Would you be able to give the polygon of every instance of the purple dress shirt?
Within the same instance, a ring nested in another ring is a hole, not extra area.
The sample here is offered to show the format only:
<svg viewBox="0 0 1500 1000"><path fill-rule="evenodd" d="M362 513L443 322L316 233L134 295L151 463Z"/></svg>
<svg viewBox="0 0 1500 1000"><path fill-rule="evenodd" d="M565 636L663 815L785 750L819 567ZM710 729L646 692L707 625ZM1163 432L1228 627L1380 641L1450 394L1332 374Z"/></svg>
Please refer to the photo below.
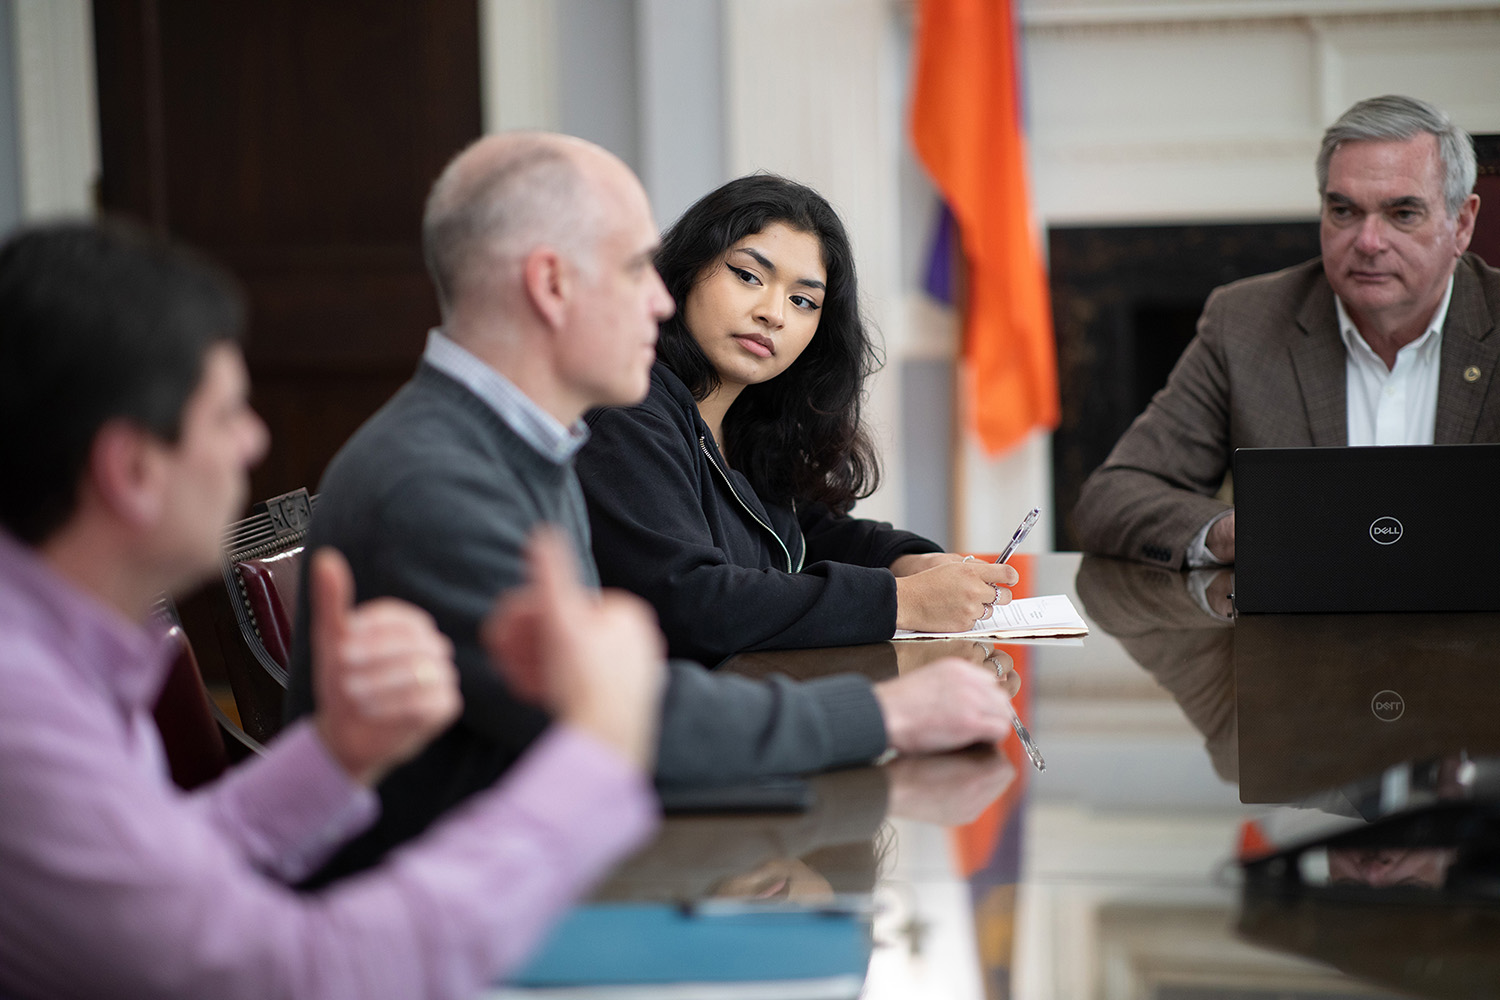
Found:
<svg viewBox="0 0 1500 1000"><path fill-rule="evenodd" d="M313 894L298 894L283 884L309 872L337 846L371 822L378 807L373 793L350 782L306 722L289 728L267 753L190 795L171 786L151 710L167 667L162 641L72 586L9 535L0 530L0 995L8 997L375 998L469 997L519 964L566 905L653 829L657 816L647 780L621 758L582 732L555 725L495 787L477 795L376 869Z"/></svg>

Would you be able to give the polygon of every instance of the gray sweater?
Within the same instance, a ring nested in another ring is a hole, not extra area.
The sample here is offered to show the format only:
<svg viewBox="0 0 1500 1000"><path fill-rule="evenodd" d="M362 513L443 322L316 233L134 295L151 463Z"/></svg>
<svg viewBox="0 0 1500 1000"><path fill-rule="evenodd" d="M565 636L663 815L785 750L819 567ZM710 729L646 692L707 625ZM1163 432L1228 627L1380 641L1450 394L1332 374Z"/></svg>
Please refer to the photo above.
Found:
<svg viewBox="0 0 1500 1000"><path fill-rule="evenodd" d="M358 601L386 595L403 598L427 610L454 643L465 707L461 720L413 761L393 772L381 786L382 815L375 828L345 848L324 871L328 877L368 866L386 851L423 830L438 814L499 776L549 723L544 713L512 695L490 666L477 634L497 595L524 582L523 549L531 530L544 521L564 528L578 556L581 578L596 586L585 506L571 462L559 465L526 444L488 405L457 382L424 363L413 378L345 444L325 473L308 545L333 545L346 555L354 572ZM887 736L870 683L862 675L841 675L800 683L777 677L763 681L710 672L694 663L671 661L663 708L656 778L663 783L723 783L764 775L806 772L866 762L884 750ZM295 718L312 710L304 587L291 663L288 715Z"/></svg>

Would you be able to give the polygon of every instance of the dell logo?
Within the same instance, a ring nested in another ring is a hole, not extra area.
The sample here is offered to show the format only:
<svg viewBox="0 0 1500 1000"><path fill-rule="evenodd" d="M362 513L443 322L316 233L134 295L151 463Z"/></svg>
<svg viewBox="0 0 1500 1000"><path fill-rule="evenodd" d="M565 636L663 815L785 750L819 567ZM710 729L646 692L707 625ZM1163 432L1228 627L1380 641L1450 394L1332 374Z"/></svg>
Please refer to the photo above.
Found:
<svg viewBox="0 0 1500 1000"><path fill-rule="evenodd" d="M1393 722L1399 719L1404 713L1406 705L1400 693L1387 689L1376 693L1371 702L1371 709L1376 718L1385 722Z"/></svg>
<svg viewBox="0 0 1500 1000"><path fill-rule="evenodd" d="M1385 516L1376 519L1370 526L1369 533L1372 540L1379 544L1389 545L1399 541L1403 533L1403 527L1400 521L1393 517Z"/></svg>

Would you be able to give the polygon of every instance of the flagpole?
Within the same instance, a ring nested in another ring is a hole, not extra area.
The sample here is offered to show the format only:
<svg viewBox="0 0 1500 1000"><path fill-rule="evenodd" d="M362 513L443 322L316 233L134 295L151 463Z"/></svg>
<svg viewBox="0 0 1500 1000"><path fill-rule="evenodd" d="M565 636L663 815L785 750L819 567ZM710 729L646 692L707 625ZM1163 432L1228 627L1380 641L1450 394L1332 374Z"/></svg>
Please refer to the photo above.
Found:
<svg viewBox="0 0 1500 1000"><path fill-rule="evenodd" d="M962 390L962 371L963 361L960 355L950 367L950 488L949 509L951 544L951 551L964 552L969 551L967 512L967 467L966 463L964 397Z"/></svg>

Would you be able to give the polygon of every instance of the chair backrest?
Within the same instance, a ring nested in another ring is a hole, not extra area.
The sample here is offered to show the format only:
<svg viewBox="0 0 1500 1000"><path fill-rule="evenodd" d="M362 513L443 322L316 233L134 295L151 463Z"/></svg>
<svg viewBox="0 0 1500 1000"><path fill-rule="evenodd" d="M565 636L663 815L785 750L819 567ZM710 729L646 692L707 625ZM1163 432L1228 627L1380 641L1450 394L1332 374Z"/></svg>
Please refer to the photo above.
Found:
<svg viewBox="0 0 1500 1000"><path fill-rule="evenodd" d="M230 766L250 756L264 751L264 747L245 733L214 701L190 640L181 624L177 608L169 596L162 595L153 609L152 616L165 630L168 642L174 647L171 664L153 710L172 780L182 789L191 789L215 779Z"/></svg>
<svg viewBox="0 0 1500 1000"><path fill-rule="evenodd" d="M241 621L241 629L249 627L273 662L267 669L278 667L284 674L289 664L292 632L304 550L300 544L293 548L263 557L234 560L232 566L247 613Z"/></svg>
<svg viewBox="0 0 1500 1000"><path fill-rule="evenodd" d="M181 788L192 789L216 778L229 766L229 757L191 644L182 628L175 624L168 627L168 634L176 649L169 672L154 709L154 715L161 737L173 781Z"/></svg>
<svg viewBox="0 0 1500 1000"><path fill-rule="evenodd" d="M1482 200L1470 248L1492 266L1500 266L1500 134L1480 134L1473 137L1478 167L1475 190Z"/></svg>
<svg viewBox="0 0 1500 1000"><path fill-rule="evenodd" d="M213 617L225 676L234 695L245 733L265 743L280 730L297 596L302 570L303 545L317 499L303 488L256 504L256 512L227 529L221 564L222 585Z"/></svg>

